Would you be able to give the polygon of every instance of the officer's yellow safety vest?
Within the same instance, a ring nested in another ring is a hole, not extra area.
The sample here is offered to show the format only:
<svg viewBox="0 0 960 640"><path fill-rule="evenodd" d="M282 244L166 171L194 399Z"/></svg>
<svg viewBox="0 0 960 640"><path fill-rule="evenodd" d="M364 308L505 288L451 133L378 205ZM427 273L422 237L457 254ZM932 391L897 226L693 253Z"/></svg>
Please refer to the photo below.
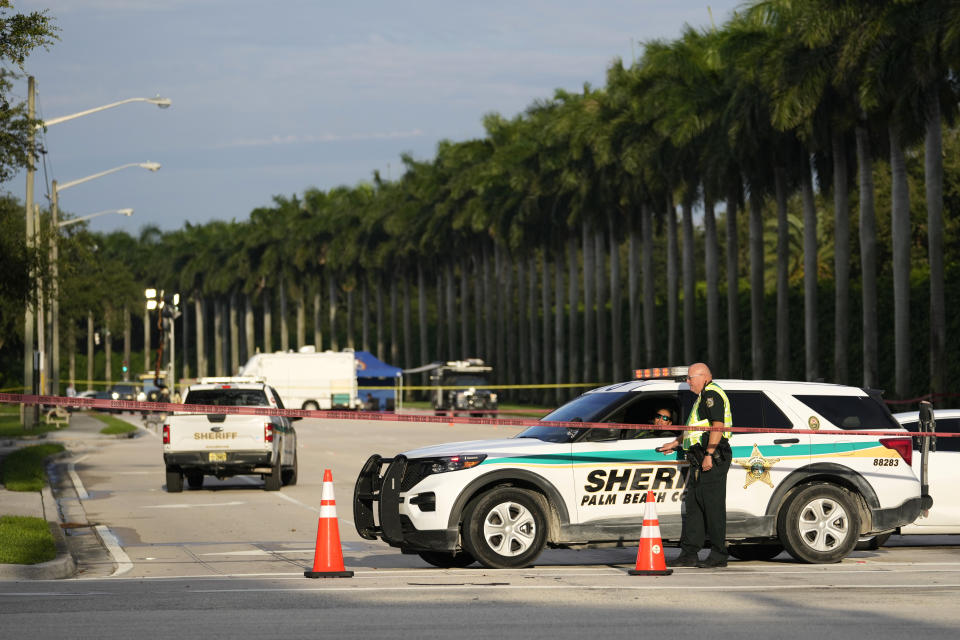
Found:
<svg viewBox="0 0 960 640"><path fill-rule="evenodd" d="M691 411L687 421L687 426L692 427L705 427L710 426L710 421L706 419L698 419L698 411L701 397L703 393L709 390L714 390L720 395L724 402L724 426L729 428L732 427L732 416L729 399L725 393L715 382L711 381L704 388L696 400ZM683 434L682 448L686 450L690 449L693 445L701 441L704 430L686 430ZM723 437L729 439L732 435L732 431L725 431L721 433Z"/></svg>

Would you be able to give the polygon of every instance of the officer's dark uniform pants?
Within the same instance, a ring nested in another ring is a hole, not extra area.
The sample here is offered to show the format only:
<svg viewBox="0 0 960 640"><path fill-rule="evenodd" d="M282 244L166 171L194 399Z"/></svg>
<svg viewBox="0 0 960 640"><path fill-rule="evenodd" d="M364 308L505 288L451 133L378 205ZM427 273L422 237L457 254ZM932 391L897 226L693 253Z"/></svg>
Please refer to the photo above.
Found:
<svg viewBox="0 0 960 640"><path fill-rule="evenodd" d="M705 472L691 467L687 481L687 488L684 499L684 511L680 544L683 555L695 555L703 548L706 538L710 541L710 557L718 559L727 559L728 553L725 542L726 532L726 507L725 500L727 475L732 455L728 444L723 452L719 446L717 452L721 452L721 462L715 463L711 471Z"/></svg>

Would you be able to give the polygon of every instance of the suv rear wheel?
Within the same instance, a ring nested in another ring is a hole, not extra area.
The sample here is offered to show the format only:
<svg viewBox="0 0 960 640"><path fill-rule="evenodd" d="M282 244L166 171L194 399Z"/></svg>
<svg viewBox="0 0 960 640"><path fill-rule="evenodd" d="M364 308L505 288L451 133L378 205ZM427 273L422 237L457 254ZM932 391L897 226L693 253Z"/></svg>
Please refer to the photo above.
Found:
<svg viewBox="0 0 960 640"><path fill-rule="evenodd" d="M168 466L166 469L166 489L168 493L182 492L183 488L183 475L181 469L176 466Z"/></svg>
<svg viewBox="0 0 960 640"><path fill-rule="evenodd" d="M855 546L859 537L860 519L854 497L846 489L827 483L814 483L806 486L795 492L781 510L778 522L778 536L788 553L796 559L807 563L835 563L843 559Z"/></svg>
<svg viewBox="0 0 960 640"><path fill-rule="evenodd" d="M545 544L546 536L546 517L539 501L531 491L510 487L497 487L475 498L465 510L463 523L464 545L468 553L488 568L517 568L529 566L540 554Z"/></svg>

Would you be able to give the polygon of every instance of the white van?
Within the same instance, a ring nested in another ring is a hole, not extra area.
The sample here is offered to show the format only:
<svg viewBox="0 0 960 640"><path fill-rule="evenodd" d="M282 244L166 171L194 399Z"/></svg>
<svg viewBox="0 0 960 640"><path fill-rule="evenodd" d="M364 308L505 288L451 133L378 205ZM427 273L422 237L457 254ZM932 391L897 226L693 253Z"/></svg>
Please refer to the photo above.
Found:
<svg viewBox="0 0 960 640"><path fill-rule="evenodd" d="M288 408L298 407L306 410L357 409L359 405L355 358L353 352L315 352L312 347L303 347L300 352L259 353L252 356L240 370L242 376L262 377L278 392Z"/></svg>

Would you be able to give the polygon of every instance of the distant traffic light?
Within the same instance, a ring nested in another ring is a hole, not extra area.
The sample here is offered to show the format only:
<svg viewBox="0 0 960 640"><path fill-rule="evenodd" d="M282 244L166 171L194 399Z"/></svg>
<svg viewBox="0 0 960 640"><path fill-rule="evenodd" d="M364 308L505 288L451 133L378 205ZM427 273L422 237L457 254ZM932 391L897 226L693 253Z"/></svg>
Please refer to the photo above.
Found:
<svg viewBox="0 0 960 640"><path fill-rule="evenodd" d="M127 373L128 371L128 366L126 361L123 361L122 364L122 371L123 373Z"/></svg>

